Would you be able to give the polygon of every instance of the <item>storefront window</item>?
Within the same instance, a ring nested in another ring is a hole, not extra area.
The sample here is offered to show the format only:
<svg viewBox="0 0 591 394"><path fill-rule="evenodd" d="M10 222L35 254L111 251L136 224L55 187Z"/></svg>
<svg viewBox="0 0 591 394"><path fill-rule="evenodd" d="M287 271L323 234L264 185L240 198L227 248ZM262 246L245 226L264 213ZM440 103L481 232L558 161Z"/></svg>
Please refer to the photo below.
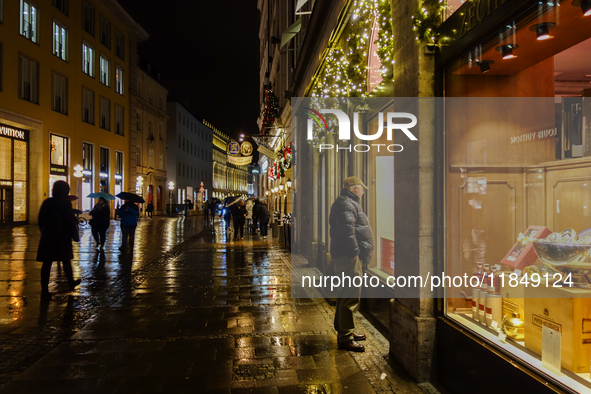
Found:
<svg viewBox="0 0 591 394"><path fill-rule="evenodd" d="M0 176L0 224L18 222L26 222L28 215L28 176L27 172L28 166L28 132L5 125L0 125L0 133L8 137L0 136Z"/></svg>
<svg viewBox="0 0 591 394"><path fill-rule="evenodd" d="M91 210L93 207L93 199L85 197L92 193L94 189L93 184L93 144L83 143L82 152L82 164L83 168L82 187L82 194L81 198L82 202L82 210L85 211Z"/></svg>
<svg viewBox="0 0 591 394"><path fill-rule="evenodd" d="M50 195L54 183L59 180L68 182L68 143L68 139L54 134L50 134L51 142L51 148L50 160L51 158L49 187Z"/></svg>
<svg viewBox="0 0 591 394"><path fill-rule="evenodd" d="M123 152L120 152L116 151L115 154L115 196L123 191Z"/></svg>
<svg viewBox="0 0 591 394"><path fill-rule="evenodd" d="M481 278L478 287L447 288L446 315L464 328L509 353L540 374L576 392L590 391L591 321L591 258L588 253L591 243L591 65L591 26L580 8L564 2L560 8L553 3L541 2L514 21L510 21L445 69L445 225L445 273Z"/></svg>
<svg viewBox="0 0 591 394"><path fill-rule="evenodd" d="M101 147L100 150L100 170L99 174L100 180L100 191L106 193L110 193L109 176L110 178L110 153L109 149Z"/></svg>

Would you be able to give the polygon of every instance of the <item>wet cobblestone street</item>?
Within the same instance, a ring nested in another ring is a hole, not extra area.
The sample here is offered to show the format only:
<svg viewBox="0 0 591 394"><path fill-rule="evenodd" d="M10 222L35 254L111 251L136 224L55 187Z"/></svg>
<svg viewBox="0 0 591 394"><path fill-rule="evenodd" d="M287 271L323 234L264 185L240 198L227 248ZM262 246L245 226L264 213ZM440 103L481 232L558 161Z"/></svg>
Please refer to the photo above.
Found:
<svg viewBox="0 0 591 394"><path fill-rule="evenodd" d="M323 299L291 299L289 253L271 237L266 240L246 234L244 241L232 242L219 223L215 235L202 229L200 217L141 220L134 254L120 255L118 249L118 226L112 226L105 254L95 250L87 230L75 252L75 274L84 280L78 291L69 294L63 273L54 267L52 277L54 299L40 304L39 263L35 262L36 240L32 226L0 230L3 239L1 252L2 266L1 335L0 362L2 382L0 393L187 393L371 393L376 392L423 393L418 385L388 365L382 337L358 322L359 330L368 336L365 354L338 350L332 323L334 309Z"/></svg>

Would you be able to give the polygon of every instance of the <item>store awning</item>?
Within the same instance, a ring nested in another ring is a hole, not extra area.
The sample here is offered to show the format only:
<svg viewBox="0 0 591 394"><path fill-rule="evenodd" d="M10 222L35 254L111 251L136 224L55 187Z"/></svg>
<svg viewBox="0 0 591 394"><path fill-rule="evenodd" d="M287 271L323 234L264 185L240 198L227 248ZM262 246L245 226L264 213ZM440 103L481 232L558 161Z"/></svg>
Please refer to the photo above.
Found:
<svg viewBox="0 0 591 394"><path fill-rule="evenodd" d="M286 45L300 32L302 20L301 21L301 18L294 23L282 34L281 43L281 50Z"/></svg>

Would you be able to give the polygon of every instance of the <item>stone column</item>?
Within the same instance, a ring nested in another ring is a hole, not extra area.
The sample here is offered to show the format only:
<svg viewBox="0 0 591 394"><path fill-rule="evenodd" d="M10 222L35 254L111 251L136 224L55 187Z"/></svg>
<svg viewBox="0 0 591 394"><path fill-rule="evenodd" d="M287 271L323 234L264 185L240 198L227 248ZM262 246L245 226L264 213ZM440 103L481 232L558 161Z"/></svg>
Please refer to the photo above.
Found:
<svg viewBox="0 0 591 394"><path fill-rule="evenodd" d="M426 277L428 272L435 272L435 256L434 252L435 238L435 185L434 180L435 164L435 130L432 114L433 105L421 101L415 108L418 112L419 130L417 143L405 145L404 155L395 156L395 192L396 198L395 215L396 219L395 228L396 247L395 251L396 275ZM390 301L390 355L400 363L418 382L430 381L434 348L435 328L435 306L433 295L428 289L421 289L419 293L412 294L412 298L397 298ZM416 40L415 33L412 29L412 16L419 7L419 0L391 0L392 7L394 38L394 97L432 97L434 93L434 58L432 54L426 54L425 47Z"/></svg>

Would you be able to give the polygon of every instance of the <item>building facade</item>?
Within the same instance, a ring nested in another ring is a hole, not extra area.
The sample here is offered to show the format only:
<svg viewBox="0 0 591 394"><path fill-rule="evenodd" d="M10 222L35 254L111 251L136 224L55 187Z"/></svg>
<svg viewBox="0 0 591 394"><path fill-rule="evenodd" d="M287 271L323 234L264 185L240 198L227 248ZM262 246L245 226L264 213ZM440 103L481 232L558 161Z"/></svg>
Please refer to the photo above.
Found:
<svg viewBox="0 0 591 394"><path fill-rule="evenodd" d="M187 199L193 202L195 208L203 201L210 197L212 190L213 168L213 130L194 116L191 112L178 102L167 102L168 121L167 140L167 156L168 180L167 184L168 194L168 204L184 204Z"/></svg>
<svg viewBox="0 0 591 394"><path fill-rule="evenodd" d="M74 205L83 210L91 209L95 201L85 197L90 193L102 191L114 194L127 189L130 185L129 146L131 106L129 88L137 42L147 38L146 32L114 1L97 2L93 1L63 2L18 0L2 3L2 23L0 29L2 55L0 105L0 122L3 132L1 137L2 155L0 162L2 170L0 191L1 223L35 223L41 202L49 196L52 185L56 180L64 180L70 183L73 195L81 197Z"/></svg>
<svg viewBox="0 0 591 394"><path fill-rule="evenodd" d="M160 74L151 70L148 64L138 70L137 77L137 98L136 127L141 138L136 138L136 146L131 149L135 152L136 160L136 192L145 198L146 204L152 203L156 214L163 214L167 200L167 131L168 117L166 113L167 91L160 83Z"/></svg>
<svg viewBox="0 0 591 394"><path fill-rule="evenodd" d="M295 217L292 252L304 255L324 274L330 274L330 237L326 218L346 176L359 176L369 188L361 203L375 232L389 222L391 233L381 230L374 257L364 272L384 285L387 275L422 277L445 274L472 277L484 272L496 279L497 286L448 286L444 289L422 289L416 297L403 296L404 291L395 289L387 299L362 299L361 309L390 340L390 355L418 381L436 381L449 392L588 392L591 388L589 376L588 301L589 295L585 267L591 262L582 250L587 248L587 200L589 141L589 65L587 60L591 37L589 2L564 3L525 1L507 2L323 1L310 2L313 12L299 23L308 29L301 47L288 47L298 59L289 78L289 91L296 97L317 97L322 104L338 97L394 97L439 98L439 106L429 108L419 119L420 138L400 155L362 155L344 149L322 152L298 142L293 191ZM531 286L531 280L548 274L567 280L573 277L572 286ZM280 70L262 45L261 79L266 86L274 68ZM378 118L365 116L354 108L343 108L349 117L358 111L360 129L367 134L377 126ZM269 14L281 24L284 13L266 9L265 1L258 1L263 20ZM386 192L381 186L380 167L393 179ZM372 73L372 43L380 60L379 73ZM323 138L325 144L339 146L337 134L328 132ZM267 34L269 44L283 45L284 35ZM295 20L285 32L297 37ZM285 126L285 120L277 115L273 127ZM439 15L434 24L426 15ZM295 6L289 5L285 11L295 13ZM383 107L384 112L393 111L391 104ZM261 31L274 23L265 21ZM298 114L301 108L293 107L290 112ZM364 142L353 136L350 143ZM291 124L292 136L298 124Z"/></svg>
<svg viewBox="0 0 591 394"><path fill-rule="evenodd" d="M227 135L211 125L207 122L206 124L213 128L213 192L212 197L222 200L227 197L232 196L242 196L247 199L248 193L248 166L244 165L235 165L228 162L228 144L235 141Z"/></svg>

